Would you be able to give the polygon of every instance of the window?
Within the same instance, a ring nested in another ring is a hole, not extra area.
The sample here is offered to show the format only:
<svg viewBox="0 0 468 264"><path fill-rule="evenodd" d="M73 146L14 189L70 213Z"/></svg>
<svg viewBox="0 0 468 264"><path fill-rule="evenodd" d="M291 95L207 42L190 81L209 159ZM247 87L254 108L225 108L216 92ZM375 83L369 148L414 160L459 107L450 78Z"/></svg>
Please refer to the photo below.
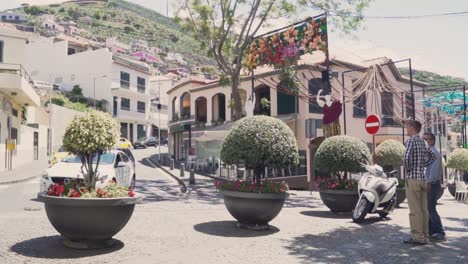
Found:
<svg viewBox="0 0 468 264"><path fill-rule="evenodd" d="M121 98L121 108L122 110L126 110L129 111L130 109L130 99L125 98Z"/></svg>
<svg viewBox="0 0 468 264"><path fill-rule="evenodd" d="M284 83L280 83L277 87L277 99L278 115L282 115L291 114L295 113L296 101L296 97L288 92L288 88L284 86Z"/></svg>
<svg viewBox="0 0 468 264"><path fill-rule="evenodd" d="M3 41L0 41L0 63L3 63L3 50L4 44L3 46Z"/></svg>
<svg viewBox="0 0 468 264"><path fill-rule="evenodd" d="M19 20L19 16L15 16L15 20Z"/></svg>
<svg viewBox="0 0 468 264"><path fill-rule="evenodd" d="M146 79L141 77L137 77L137 88L138 92L143 93L145 93L146 85L145 86Z"/></svg>
<svg viewBox="0 0 468 264"><path fill-rule="evenodd" d="M13 116L18 117L18 110L14 108L12 108L12 114Z"/></svg>
<svg viewBox="0 0 468 264"><path fill-rule="evenodd" d="M3 19L1 20L6 20L6 16L4 15L3 14L1 18Z"/></svg>
<svg viewBox="0 0 468 264"><path fill-rule="evenodd" d="M320 89L321 91L322 89L322 95L325 95L324 91L326 91L326 85L322 80L321 78L314 78L309 80L308 84L309 96L311 96L311 98L309 102L309 113L323 113L323 109L317 103L316 99L315 99Z"/></svg>
<svg viewBox="0 0 468 264"><path fill-rule="evenodd" d="M70 55L72 55L76 53L76 49L72 48L69 47L68 50L67 54Z"/></svg>
<svg viewBox="0 0 468 264"><path fill-rule="evenodd" d="M140 113L145 113L145 102L141 102L139 100L137 103L137 111Z"/></svg>
<svg viewBox="0 0 468 264"><path fill-rule="evenodd" d="M11 139L15 139L17 144L19 144L18 132L17 128L13 128L12 126L11 131Z"/></svg>
<svg viewBox="0 0 468 264"><path fill-rule="evenodd" d="M366 95L367 94L363 93L353 101L353 115L357 117L366 117L367 115L366 103L367 101Z"/></svg>
<svg viewBox="0 0 468 264"><path fill-rule="evenodd" d="M130 85L130 74L126 72L121 71L120 74L120 84L121 88L124 88L129 89Z"/></svg>
<svg viewBox="0 0 468 264"><path fill-rule="evenodd" d="M381 98L382 118L382 126L393 126L397 125L394 119L393 120L394 115L393 110L394 112L393 94L390 92L384 92L381 94Z"/></svg>

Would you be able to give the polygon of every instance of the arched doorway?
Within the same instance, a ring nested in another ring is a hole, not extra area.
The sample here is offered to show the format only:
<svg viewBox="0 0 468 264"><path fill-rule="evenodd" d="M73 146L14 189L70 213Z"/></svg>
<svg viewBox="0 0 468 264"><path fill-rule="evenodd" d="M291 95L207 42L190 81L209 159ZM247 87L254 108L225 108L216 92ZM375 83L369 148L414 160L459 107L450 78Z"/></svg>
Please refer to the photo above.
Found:
<svg viewBox="0 0 468 264"><path fill-rule="evenodd" d="M223 93L218 93L212 97L212 117L213 117L212 121L219 122L224 122L226 119L226 97Z"/></svg>
<svg viewBox="0 0 468 264"><path fill-rule="evenodd" d="M191 97L189 93L187 92L183 94L180 99L180 106L181 118L182 120L189 119L190 119L191 113Z"/></svg>
<svg viewBox="0 0 468 264"><path fill-rule="evenodd" d="M263 85L259 86L254 89L256 101L254 111L254 115L266 115L270 116L271 114L270 97L270 87L266 85Z"/></svg>
<svg viewBox="0 0 468 264"><path fill-rule="evenodd" d="M206 123L207 121L207 99L204 97L198 97L195 102L195 118L196 122Z"/></svg>

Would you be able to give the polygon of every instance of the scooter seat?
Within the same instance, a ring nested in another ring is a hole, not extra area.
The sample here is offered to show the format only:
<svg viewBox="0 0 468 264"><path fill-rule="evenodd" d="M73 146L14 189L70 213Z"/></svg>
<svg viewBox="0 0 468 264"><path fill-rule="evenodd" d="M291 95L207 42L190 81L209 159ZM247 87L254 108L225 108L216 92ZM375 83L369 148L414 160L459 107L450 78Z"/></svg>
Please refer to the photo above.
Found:
<svg viewBox="0 0 468 264"><path fill-rule="evenodd" d="M394 183L395 182L386 180L387 181L383 181L379 183L378 183L375 189L378 194L380 195L386 192L395 185L394 184Z"/></svg>

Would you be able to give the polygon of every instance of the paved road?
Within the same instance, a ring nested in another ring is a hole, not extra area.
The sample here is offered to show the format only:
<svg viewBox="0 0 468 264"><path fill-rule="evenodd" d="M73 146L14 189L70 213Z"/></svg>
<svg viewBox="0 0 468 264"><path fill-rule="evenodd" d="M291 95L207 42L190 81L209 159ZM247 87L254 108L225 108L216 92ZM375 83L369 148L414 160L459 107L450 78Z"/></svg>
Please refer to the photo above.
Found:
<svg viewBox="0 0 468 264"><path fill-rule="evenodd" d="M362 225L353 224L349 215L334 215L324 208L317 194L306 192L295 192L281 213L272 223L273 229L264 233L236 229L232 218L224 207L222 200L212 188L209 180L197 179L197 187L190 187L187 194L180 193L177 183L157 169L151 167L145 157L156 154L156 148L134 151L138 161L137 170L137 189L146 195L145 201L137 207L130 222L115 238L122 242L119 247L107 250L76 251L65 248L61 245L61 239L48 221L41 204L33 201L37 190L37 180L20 184L0 187L0 263L190 263L367 263L468 263L468 207L463 204L456 204L447 194L442 198L440 208L449 238L448 243L418 247L409 247L400 243L409 231L408 214L405 204L392 215L390 220L384 221L371 217Z"/></svg>

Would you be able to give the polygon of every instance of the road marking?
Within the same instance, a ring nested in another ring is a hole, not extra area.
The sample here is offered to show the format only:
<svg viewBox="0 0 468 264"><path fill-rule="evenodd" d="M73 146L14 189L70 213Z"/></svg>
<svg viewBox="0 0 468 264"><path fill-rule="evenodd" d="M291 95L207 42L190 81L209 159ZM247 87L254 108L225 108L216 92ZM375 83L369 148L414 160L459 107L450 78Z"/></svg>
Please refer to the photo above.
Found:
<svg viewBox="0 0 468 264"><path fill-rule="evenodd" d="M369 123L365 124L365 127L375 127L379 126L379 122L372 122L374 123Z"/></svg>

